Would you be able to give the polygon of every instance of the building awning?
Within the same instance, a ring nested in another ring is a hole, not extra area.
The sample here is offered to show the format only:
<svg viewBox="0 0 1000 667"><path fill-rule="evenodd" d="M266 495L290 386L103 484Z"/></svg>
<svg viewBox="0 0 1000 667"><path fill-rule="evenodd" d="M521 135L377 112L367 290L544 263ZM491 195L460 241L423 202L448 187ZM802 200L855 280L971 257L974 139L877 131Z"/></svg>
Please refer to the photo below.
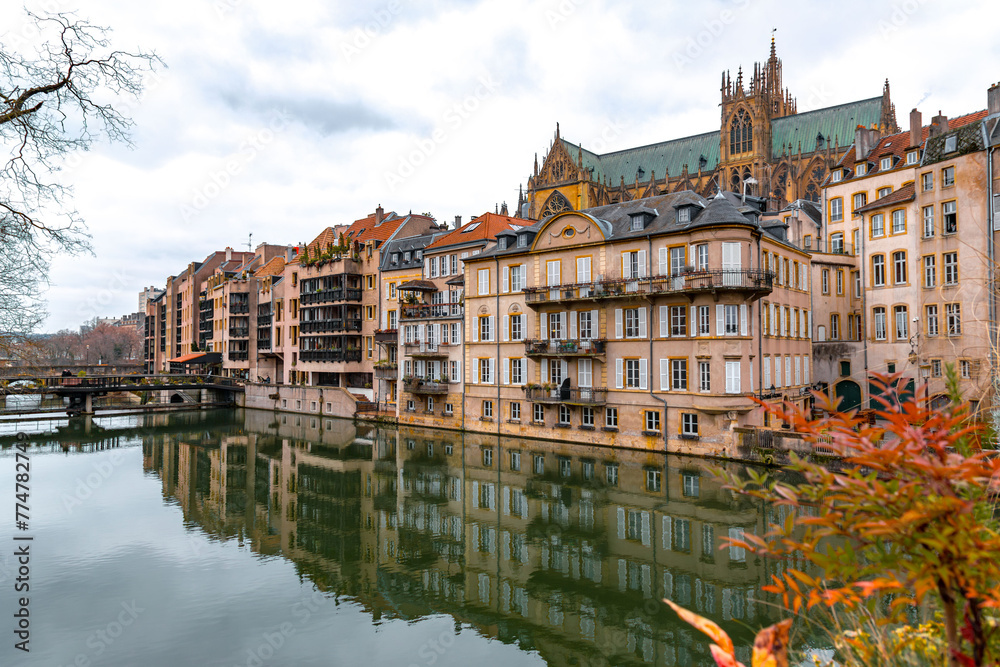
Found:
<svg viewBox="0 0 1000 667"><path fill-rule="evenodd" d="M396 288L399 290L418 291L433 292L438 292L438 287L430 281L424 280L411 280L401 284Z"/></svg>
<svg viewBox="0 0 1000 667"><path fill-rule="evenodd" d="M450 279L445 283L448 285L464 285L464 275L460 275Z"/></svg>
<svg viewBox="0 0 1000 667"><path fill-rule="evenodd" d="M172 366L186 367L221 363L222 359L222 354L218 352L212 352L208 353L202 352L193 352L168 360L168 363Z"/></svg>

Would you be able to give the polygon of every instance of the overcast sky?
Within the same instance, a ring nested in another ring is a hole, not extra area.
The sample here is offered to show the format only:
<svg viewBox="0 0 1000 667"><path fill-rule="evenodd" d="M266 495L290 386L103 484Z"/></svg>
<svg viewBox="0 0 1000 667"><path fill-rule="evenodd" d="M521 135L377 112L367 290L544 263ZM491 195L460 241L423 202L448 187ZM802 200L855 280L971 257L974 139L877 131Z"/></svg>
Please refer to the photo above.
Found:
<svg viewBox="0 0 1000 667"><path fill-rule="evenodd" d="M53 266L46 331L75 327L92 316L117 316L137 309L137 293L227 245L244 250L248 241L284 244L310 240L326 226L354 221L382 204L386 210L429 212L440 220L467 219L505 201L513 208L537 152L543 158L559 121L563 136L600 153L719 129L720 72L766 60L774 27L786 85L797 98L799 112L879 95L888 77L900 126L907 127L909 110L918 104L926 120L939 109L951 117L986 107L986 87L1000 78L1000 44L992 3L926 0L813 2L750 0L635 2L592 0L445 0L417 2L206 0L130 3L119 0L31 0L29 6L74 10L95 23L111 26L116 47L153 49L166 62L132 110L135 149L98 144L62 175L75 186L75 203L93 235L94 257L57 258ZM3 3L4 44L26 27L17 7Z"/></svg>

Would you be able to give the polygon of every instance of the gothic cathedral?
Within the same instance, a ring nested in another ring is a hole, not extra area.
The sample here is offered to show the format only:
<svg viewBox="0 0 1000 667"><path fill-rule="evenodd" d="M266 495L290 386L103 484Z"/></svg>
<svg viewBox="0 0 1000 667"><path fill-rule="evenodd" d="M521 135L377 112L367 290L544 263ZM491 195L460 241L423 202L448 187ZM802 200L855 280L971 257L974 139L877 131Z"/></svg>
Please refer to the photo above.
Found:
<svg viewBox="0 0 1000 667"><path fill-rule="evenodd" d="M722 189L768 197L770 210L776 210L797 199L820 201L820 185L830 169L852 144L857 126L880 129L883 137L898 131L887 79L881 96L798 114L796 99L782 85L782 61L776 57L773 37L769 59L763 64L755 63L749 86L745 86L741 67L734 81L727 71L721 77L721 125L717 131L599 155L562 138L557 123L555 137L540 167L536 155L533 174L518 209L520 213L527 202L527 218L538 219L567 209L577 210L689 189L707 197Z"/></svg>

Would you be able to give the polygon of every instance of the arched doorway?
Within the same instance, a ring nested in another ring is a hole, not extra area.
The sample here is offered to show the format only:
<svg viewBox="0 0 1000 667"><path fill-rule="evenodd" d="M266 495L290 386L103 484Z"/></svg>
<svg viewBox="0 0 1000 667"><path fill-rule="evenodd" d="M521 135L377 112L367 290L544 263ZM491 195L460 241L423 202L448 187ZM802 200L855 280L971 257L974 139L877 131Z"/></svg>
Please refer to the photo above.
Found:
<svg viewBox="0 0 1000 667"><path fill-rule="evenodd" d="M841 411L847 411L857 409L861 407L861 390L859 384L851 380L842 380L835 385L835 396L839 401L838 409Z"/></svg>

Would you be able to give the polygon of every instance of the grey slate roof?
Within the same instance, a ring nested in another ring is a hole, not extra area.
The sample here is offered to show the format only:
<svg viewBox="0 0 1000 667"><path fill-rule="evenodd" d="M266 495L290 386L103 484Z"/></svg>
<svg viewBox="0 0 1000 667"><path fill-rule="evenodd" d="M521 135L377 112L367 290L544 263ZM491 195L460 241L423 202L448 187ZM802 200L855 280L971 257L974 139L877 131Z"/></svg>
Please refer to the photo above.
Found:
<svg viewBox="0 0 1000 667"><path fill-rule="evenodd" d="M927 165L952 159L965 154L984 150L985 146L983 133L981 127L983 121L977 121L962 126L957 129L927 139L921 164ZM946 139L950 136L957 136L956 150L945 153Z"/></svg>
<svg viewBox="0 0 1000 667"><path fill-rule="evenodd" d="M423 260L416 257L416 250L422 250L438 238L447 232L443 231L435 233L389 240L380 249L380 267L381 271L392 270L399 270L411 268L418 268L422 266ZM394 253L399 253L398 263L392 265L391 260ZM411 251L411 258L409 262L404 261L405 252Z"/></svg>

